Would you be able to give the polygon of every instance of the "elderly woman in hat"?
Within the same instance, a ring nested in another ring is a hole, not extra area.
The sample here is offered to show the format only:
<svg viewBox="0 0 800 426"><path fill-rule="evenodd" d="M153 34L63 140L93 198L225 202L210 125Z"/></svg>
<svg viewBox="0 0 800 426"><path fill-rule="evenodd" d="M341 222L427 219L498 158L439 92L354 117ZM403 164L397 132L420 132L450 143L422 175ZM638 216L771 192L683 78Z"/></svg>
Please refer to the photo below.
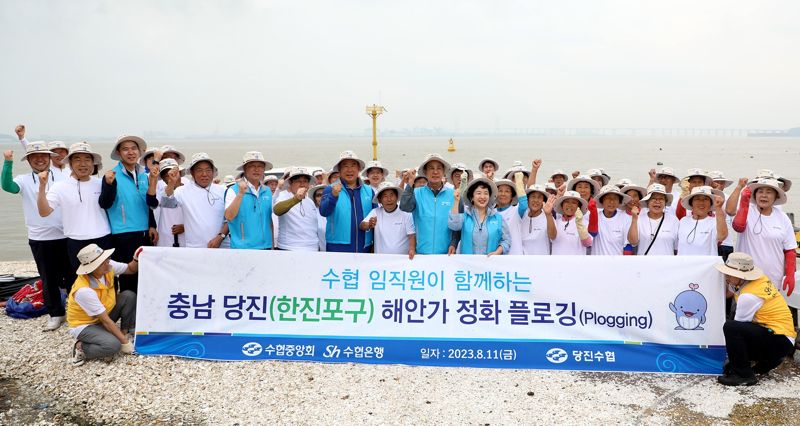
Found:
<svg viewBox="0 0 800 426"><path fill-rule="evenodd" d="M449 228L454 231L461 231L461 238L460 253L465 254L484 254L488 256L505 254L509 251L511 242L507 225L501 216L495 213L494 206L497 189L494 182L487 178L478 178L467 184L464 203L465 207L465 213L458 213L458 203L462 193L457 191L454 195L456 201L453 205L449 214L448 223Z"/></svg>
<svg viewBox="0 0 800 426"><path fill-rule="evenodd" d="M630 215L634 206L639 207L641 201L647 194L647 189L637 185L628 179L622 179L616 183L623 195L627 195L631 200L623 206L626 213ZM620 185L623 181L624 185Z"/></svg>
<svg viewBox="0 0 800 426"><path fill-rule="evenodd" d="M48 144L48 149L57 155L51 158L51 169L54 174L59 174L64 178L70 177L71 170L66 159L69 151L67 145L62 141L53 141Z"/></svg>
<svg viewBox="0 0 800 426"><path fill-rule="evenodd" d="M345 151L340 154L339 160L332 169L340 173L340 180L325 188L320 205L320 213L327 218L326 231L326 250L332 252L368 253L373 249L373 234L360 229L359 225L372 209L374 192L369 185L364 185L359 175L366 165L353 151Z"/></svg>
<svg viewBox="0 0 800 426"><path fill-rule="evenodd" d="M777 366L793 351L796 337L795 325L785 300L762 270L754 265L754 259L748 254L741 252L734 252L728 256L727 262L716 265L716 269L723 273L728 290L736 300L737 307L734 319L725 322L723 329L728 357L728 362L724 369L724 374L718 377L718 382L724 385L753 385L757 383L756 374L765 374Z"/></svg>
<svg viewBox="0 0 800 426"><path fill-rule="evenodd" d="M650 185L647 194L638 205L631 208L631 221L627 236L629 242L637 248L637 255L665 255L674 256L677 249L679 221L674 215L665 214L665 209L673 199L673 195L667 191L663 185L656 183ZM645 211L644 218L640 213Z"/></svg>
<svg viewBox="0 0 800 426"><path fill-rule="evenodd" d="M518 255L522 255L522 238L520 230L521 218L527 207L527 201L525 197L524 184L526 177L521 171L517 170L514 177L516 182L505 178L494 181L497 188L495 209L496 213L502 217L509 231L510 247L504 254ZM522 193L521 200L517 195Z"/></svg>
<svg viewBox="0 0 800 426"><path fill-rule="evenodd" d="M226 188L212 181L219 174L213 160L204 152L192 154L188 169L192 177L192 182L182 185L180 172L178 168L171 169L168 173L168 181L163 197L160 201L161 207L168 208L181 207L183 212L186 247L195 248L216 248L227 246L225 242L228 232L228 226L224 217L225 205L224 197Z"/></svg>
<svg viewBox="0 0 800 426"><path fill-rule="evenodd" d="M547 228L548 236L551 242L551 255L587 255L587 248L592 247L593 239L587 229L583 218L588 209L588 203L577 191L565 191L559 190L560 195L552 196L545 205L544 210L547 220ZM553 209L559 214L557 219L552 218Z"/></svg>
<svg viewBox="0 0 800 426"><path fill-rule="evenodd" d="M627 243L627 236L632 218L620 210L630 201L630 197L622 193L620 189L614 185L605 185L594 198L602 207L602 211L599 215L598 230L592 245L592 255L622 255Z"/></svg>
<svg viewBox="0 0 800 426"><path fill-rule="evenodd" d="M316 217L317 223L318 251L326 252L326 241L325 236L327 224L327 218L323 216L319 213L319 209L322 197L323 191L328 185L326 184L321 184L313 187L307 191L307 196L313 203L315 208L314 215Z"/></svg>
<svg viewBox="0 0 800 426"><path fill-rule="evenodd" d="M444 187L444 179L450 167L449 163L440 155L435 153L427 155L417 171L421 175L426 177L428 181L426 186L413 188L411 184L415 179L416 174L413 170L405 174L402 182L407 185L401 195L400 210L412 213L417 233L417 254L445 254L456 251L451 245L451 231L448 225L448 214L454 203L458 209L458 203L454 197L454 190Z"/></svg>
<svg viewBox="0 0 800 426"><path fill-rule="evenodd" d="M579 175L568 181L566 187L567 191L573 191L578 193L582 199L587 202L587 210L589 214L583 217L584 224L587 226L588 231L593 237L597 235L599 219L597 207L597 203L594 197L601 188L600 184L595 180L586 175Z"/></svg>
<svg viewBox="0 0 800 426"><path fill-rule="evenodd" d="M520 230L522 250L522 254L527 255L550 255L550 241L547 234L548 215L552 221L552 215L544 214L544 207L551 195L547 191L543 185L534 184L528 187L526 191L526 207L523 213L520 223Z"/></svg>
<svg viewBox="0 0 800 426"><path fill-rule="evenodd" d="M495 174L499 168L499 163L491 158L483 158L478 164L478 170L488 179L493 180Z"/></svg>
<svg viewBox="0 0 800 426"><path fill-rule="evenodd" d="M389 170L385 167L382 166L381 162L377 160L373 160L366 164L362 177L369 185L373 190L373 192L376 192L380 183L384 182L389 175Z"/></svg>
<svg viewBox="0 0 800 426"><path fill-rule="evenodd" d="M693 169L688 169L687 174L680 182L680 197L679 201L690 195L692 189L702 186L708 186L713 188L713 181L710 175L705 170L698 168L691 168ZM686 210L680 202L676 206L675 213L679 220L686 215Z"/></svg>
<svg viewBox="0 0 800 426"><path fill-rule="evenodd" d="M50 186L65 179L63 175L52 172L51 159L56 156L44 142L32 142L27 145L25 154L20 161L27 161L31 169L30 173L26 173L13 177L13 150L4 151L4 160L1 181L3 191L13 194L21 194L23 212L27 229L28 242L40 276L42 277L44 301L50 317L45 327L46 331L57 330L64 321L65 312L60 298L60 287L69 290L74 278L66 248L67 241L64 235L60 209L47 217L42 217L38 214L37 199L39 188L38 173L49 169L51 173L46 186Z"/></svg>
<svg viewBox="0 0 800 426"><path fill-rule="evenodd" d="M102 185L100 179L93 175L96 167L102 167L101 156L93 151L89 143L81 142L70 146L70 151L67 157L72 172L70 177L59 182L51 183L49 168L38 174L39 189L37 199L37 209L40 217L47 217L56 211L60 211L64 235L67 239L67 253L73 270L78 268L77 254L84 247L93 243L103 248L112 248L108 215L100 206L99 199Z"/></svg>
<svg viewBox="0 0 800 426"><path fill-rule="evenodd" d="M225 218L228 222L231 240L231 249L254 249L261 250L273 248L272 203L272 190L262 183L265 171L272 168L272 164L266 161L262 153L257 151L245 152L241 165L236 169L243 172L244 176L234 185L227 189L224 196L225 202Z"/></svg>
<svg viewBox="0 0 800 426"><path fill-rule="evenodd" d="M416 234L412 214L399 209L398 204L400 188L388 182L382 182L376 193L374 202L378 204L361 223L361 230L374 230L375 248L375 254L405 254L412 260L416 252Z"/></svg>
<svg viewBox="0 0 800 426"><path fill-rule="evenodd" d="M466 175L466 182L472 181L473 177L473 173L465 164L461 163L453 163L447 177L447 183L445 183L445 186L451 189L458 190L462 183L462 176Z"/></svg>
<svg viewBox="0 0 800 426"><path fill-rule="evenodd" d="M732 226L738 234L737 250L746 252L752 256L756 265L761 268L772 282L780 286L789 296L793 291L795 282L796 254L797 245L792 224L787 215L775 207L785 204L787 200L786 194L776 179L764 179L748 184L747 178L741 178L728 200L727 205L728 213L735 215ZM738 199L738 211L736 205Z"/></svg>
<svg viewBox="0 0 800 426"><path fill-rule="evenodd" d="M682 207L692 213L680 219L678 233L678 255L695 255L718 256L718 244L727 237L727 226L725 220L725 214L723 210L724 196L721 191L715 190L708 186L700 186L692 189L691 194L681 201ZM710 215L713 211L714 216Z"/></svg>
<svg viewBox="0 0 800 426"><path fill-rule="evenodd" d="M274 213L278 216L280 232L277 241L278 250L301 251L319 251L319 239L317 234L318 220L318 210L313 200L306 196L310 183L313 178L307 169L298 167L291 167L288 178L288 190L279 192L273 208Z"/></svg>
<svg viewBox="0 0 800 426"><path fill-rule="evenodd" d="M184 219L182 207L168 208L159 208L154 211L157 215L157 228L159 233L158 246L167 247L185 247L186 245L184 230ZM181 168L176 160L171 158L162 158L159 162L159 175L161 179L157 189L157 198L161 199L165 196L165 192L169 176L170 170L178 170L181 177L179 183L179 187L192 182L185 181L185 171Z"/></svg>
<svg viewBox="0 0 800 426"><path fill-rule="evenodd" d="M118 295L115 289L115 276L136 274L138 270L138 255L142 249L137 249L133 255L133 260L126 264L117 262L109 259L115 249L104 250L93 243L81 249L77 257L81 265L76 270L77 277L68 296L67 305L67 322L69 326L69 332L76 340L73 350L73 366L81 366L87 360L106 357L122 352L128 354L132 353L134 348L131 339L127 334L133 331L135 325L136 295L132 290L120 291ZM115 323L121 319L120 327Z"/></svg>

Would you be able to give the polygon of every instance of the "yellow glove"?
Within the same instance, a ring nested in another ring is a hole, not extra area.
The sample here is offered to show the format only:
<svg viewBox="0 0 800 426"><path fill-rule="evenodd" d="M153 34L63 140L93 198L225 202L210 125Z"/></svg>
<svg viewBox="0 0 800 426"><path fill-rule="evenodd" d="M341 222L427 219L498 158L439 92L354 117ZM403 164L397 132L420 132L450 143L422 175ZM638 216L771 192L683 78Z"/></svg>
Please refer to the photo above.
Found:
<svg viewBox="0 0 800 426"><path fill-rule="evenodd" d="M134 351L134 344L130 341L126 343L121 345L121 347L120 352L124 354L132 354Z"/></svg>
<svg viewBox="0 0 800 426"><path fill-rule="evenodd" d="M459 190L461 194L461 200L465 200L466 198L467 185L468 177L468 172L464 171L461 176Z"/></svg>
<svg viewBox="0 0 800 426"><path fill-rule="evenodd" d="M681 190L680 197L681 199L686 198L689 194L690 196L690 190L691 192L689 181L689 177L684 177L680 182L680 186Z"/></svg>
<svg viewBox="0 0 800 426"><path fill-rule="evenodd" d="M583 217L584 217L583 213L580 208L576 211L575 216L576 226L580 240L582 241L589 238L589 234L583 221Z"/></svg>
<svg viewBox="0 0 800 426"><path fill-rule="evenodd" d="M514 175L515 185L518 198L524 194L525 194L525 189L524 174L521 172L516 172Z"/></svg>

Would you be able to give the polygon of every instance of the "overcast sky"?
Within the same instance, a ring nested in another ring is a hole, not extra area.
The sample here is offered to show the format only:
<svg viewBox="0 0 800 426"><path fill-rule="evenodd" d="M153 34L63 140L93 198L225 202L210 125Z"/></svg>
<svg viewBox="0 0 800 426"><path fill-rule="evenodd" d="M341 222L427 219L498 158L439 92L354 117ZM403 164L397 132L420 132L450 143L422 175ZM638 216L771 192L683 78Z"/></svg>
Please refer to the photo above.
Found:
<svg viewBox="0 0 800 426"><path fill-rule="evenodd" d="M115 135L125 132L163 131L173 135L223 133L359 132L370 125L364 105L381 101L389 111L379 121L386 128L435 127L469 129L552 127L677 127L780 128L800 126L800 1L773 1L487 1L243 1L65 1L3 0L0 4L1 88L0 133L11 133L16 122L24 122L37 133L59 135Z"/></svg>

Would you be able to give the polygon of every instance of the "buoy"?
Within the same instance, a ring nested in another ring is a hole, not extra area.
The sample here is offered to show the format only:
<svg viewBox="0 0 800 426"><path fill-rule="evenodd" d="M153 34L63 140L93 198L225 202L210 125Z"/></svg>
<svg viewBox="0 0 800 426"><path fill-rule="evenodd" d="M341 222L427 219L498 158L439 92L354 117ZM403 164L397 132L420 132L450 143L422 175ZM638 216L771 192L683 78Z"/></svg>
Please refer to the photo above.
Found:
<svg viewBox="0 0 800 426"><path fill-rule="evenodd" d="M451 138L450 137L447 151L450 152L455 152L456 150L453 139Z"/></svg>

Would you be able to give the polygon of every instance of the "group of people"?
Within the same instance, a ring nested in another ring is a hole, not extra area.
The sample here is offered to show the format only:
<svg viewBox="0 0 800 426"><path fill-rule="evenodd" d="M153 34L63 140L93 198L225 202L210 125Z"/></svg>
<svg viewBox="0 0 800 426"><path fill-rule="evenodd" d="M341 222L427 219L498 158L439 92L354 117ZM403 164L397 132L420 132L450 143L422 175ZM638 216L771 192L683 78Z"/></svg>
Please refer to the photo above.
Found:
<svg viewBox="0 0 800 426"><path fill-rule="evenodd" d="M43 281L50 318L44 328L55 331L66 320L75 339L74 363L132 349L126 332L133 330L137 282L136 251L147 245L183 247L400 254L409 256L442 254L517 255L720 255L727 262L734 249L748 254L754 268L764 271L766 281L790 294L794 288L796 242L792 224L781 208L792 182L768 170L759 170L754 179L742 178L727 196L723 191L734 183L720 172L694 168L681 177L669 167L649 171L646 186L624 178L614 184L602 168L567 173L560 169L542 176L540 159L533 160L528 168L518 161L503 173L491 157L480 161L475 172L463 163L451 163L439 154L428 154L417 168L395 172L396 181L379 161L364 162L352 151L343 151L329 170L289 167L280 178L266 174L273 166L260 151L246 152L236 174L222 180L211 156L201 152L187 156L173 146L149 147L141 136L120 136L109 153L117 166L101 174L103 157L87 143L27 142L24 125L16 128L30 170L13 178L13 151L6 151L2 174L2 190L21 194L30 247ZM741 300L733 321L752 322L759 311L743 310ZM737 299L742 283L730 286L729 296ZM61 305L60 288L68 290L67 310ZM745 370L737 369L736 374L748 376ZM122 318L121 329L113 323Z"/></svg>

